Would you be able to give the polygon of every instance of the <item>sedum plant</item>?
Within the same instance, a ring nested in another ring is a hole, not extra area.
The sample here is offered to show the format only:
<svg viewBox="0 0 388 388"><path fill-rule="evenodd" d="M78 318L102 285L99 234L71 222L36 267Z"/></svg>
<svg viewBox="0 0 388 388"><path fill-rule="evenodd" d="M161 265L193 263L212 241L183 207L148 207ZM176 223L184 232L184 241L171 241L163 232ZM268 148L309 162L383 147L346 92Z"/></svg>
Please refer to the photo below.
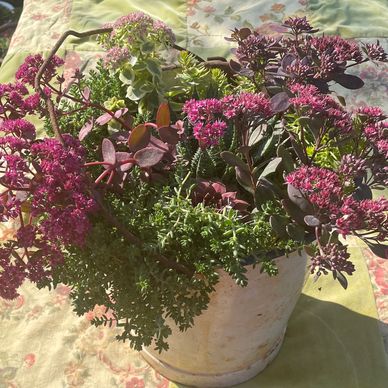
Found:
<svg viewBox="0 0 388 388"><path fill-rule="evenodd" d="M236 29L228 39L233 45L234 59L214 58L206 60L177 46L172 31L163 23L141 13L133 13L101 28L84 33L66 32L46 60L39 55L28 56L17 72L15 83L0 85L0 152L1 216L3 222L16 221L18 231L0 247L0 297L14 299L20 286L26 278L41 287L53 287L62 282L72 287L71 297L76 313L82 316L97 304L106 306L106 315L93 321L95 325L108 324L121 328L118 339L129 342L136 349L152 343L160 350L166 349L171 319L182 331L192 326L195 318L207 307L209 296L217 282L219 269L225 270L241 286L247 286L246 265L253 264L273 277L278 273L274 258L298 249L305 249L311 257L310 271L317 278L330 272L346 289L347 278L355 269L346 247L338 238L354 235L364 240L375 254L386 257L387 219L388 201L383 197L374 199L372 193L387 186L388 126L384 113L377 107L363 107L351 112L346 109L343 98L331 92L332 85L337 83L348 89L362 88L363 80L346 72L348 68L367 61L387 62L387 56L378 43L362 45L336 37L318 36L305 18L289 18L284 23L290 33L276 38L263 36L246 28ZM54 53L70 33L82 37L99 33L98 40L107 53L87 75L76 71L70 87L66 87L60 71L63 61ZM39 138L29 116L44 118L47 135Z"/></svg>

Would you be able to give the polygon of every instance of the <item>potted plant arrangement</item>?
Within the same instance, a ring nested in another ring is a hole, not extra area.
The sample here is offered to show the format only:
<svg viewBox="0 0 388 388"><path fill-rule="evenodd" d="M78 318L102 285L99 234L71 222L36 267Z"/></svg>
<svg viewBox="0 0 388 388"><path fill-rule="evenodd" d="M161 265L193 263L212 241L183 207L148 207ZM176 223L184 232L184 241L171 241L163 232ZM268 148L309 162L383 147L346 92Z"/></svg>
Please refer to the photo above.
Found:
<svg viewBox="0 0 388 388"><path fill-rule="evenodd" d="M387 187L388 121L379 107L362 107L352 112L346 111L344 98L329 90L334 83L351 90L363 87L363 80L346 72L349 67L368 61L387 61L387 56L379 43L362 45L334 36L318 36L305 18L289 18L283 23L289 32L280 37L267 37L247 28L235 29L229 38L235 59L210 58L206 60L175 45L174 33L165 24L142 13L132 13L98 30L65 33L45 61L40 55L29 55L16 73L15 83L0 85L0 153L1 213L3 222L14 221L18 226L16 234L0 248L0 297L13 300L25 278L49 289L62 282L72 287L71 297L75 312L81 316L97 304L106 306L106 315L92 323L119 327L118 340L127 341L155 367L175 381L202 386L224 386L244 381L263 369L278 352L289 317L301 291L307 267L316 279L329 273L346 288L346 277L356 270L339 236L356 235L366 242L374 253L385 258L387 252L388 202L385 198L372 199L372 191ZM76 71L69 87L59 70L64 61L55 54L68 35L83 37L95 34L106 53L86 75ZM28 116L43 118L45 135L40 137ZM196 360L184 352L186 346L196 350ZM306 268L306 252L312 259Z"/></svg>

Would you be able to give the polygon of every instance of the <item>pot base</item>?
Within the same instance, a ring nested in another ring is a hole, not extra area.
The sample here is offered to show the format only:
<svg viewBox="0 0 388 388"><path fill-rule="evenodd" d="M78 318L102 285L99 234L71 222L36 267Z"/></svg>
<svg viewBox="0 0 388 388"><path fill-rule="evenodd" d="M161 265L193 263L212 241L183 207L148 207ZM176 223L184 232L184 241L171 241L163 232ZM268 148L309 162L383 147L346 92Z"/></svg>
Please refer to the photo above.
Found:
<svg viewBox="0 0 388 388"><path fill-rule="evenodd" d="M274 346L267 354L265 360L262 359L242 369L224 374L207 374L193 373L180 369L174 367L158 359L145 349L140 352L145 361L159 373L172 381L186 385L196 387L206 388L217 387L215 388L227 387L242 383L252 378L265 369L268 364L277 356L283 342L284 336L283 334L276 342Z"/></svg>

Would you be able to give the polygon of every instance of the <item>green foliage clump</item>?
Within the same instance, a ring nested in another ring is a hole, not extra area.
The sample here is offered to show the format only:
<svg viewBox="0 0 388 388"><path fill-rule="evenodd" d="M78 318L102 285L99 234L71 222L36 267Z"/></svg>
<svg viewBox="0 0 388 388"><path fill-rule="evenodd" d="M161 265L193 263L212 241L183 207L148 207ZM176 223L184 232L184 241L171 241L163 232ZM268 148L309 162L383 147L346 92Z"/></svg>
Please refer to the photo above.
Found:
<svg viewBox="0 0 388 388"><path fill-rule="evenodd" d="M154 344L160 350L169 348L165 339L170 333L172 320L182 331L192 326L194 317L200 314L207 307L210 294L218 280L218 271L222 269L229 273L239 285L245 286L247 282L243 258L259 252L274 249L294 249L296 245L289 242L281 242L271 229L264 212L256 212L249 221L243 221L237 211L228 208L218 211L200 204L193 207L188 192L183 196L179 187L172 194L169 186L161 190L146 184L138 184L122 198L110 200L112 210L128 229L137 231L145 243L142 249L129 245L115 228L96 218L91 232L83 248L68 247L65 253L65 263L54 272L53 281L54 285L59 283L72 284L72 298L75 311L80 315L94 308L96 301L107 307L107 315L92 322L97 325L116 325L121 329L118 340L129 340L131 346L138 350L144 345ZM191 278L172 269L161 269L157 257L157 252L176 261L195 268L195 275ZM264 270L272 275L276 272L276 267L267 256L262 259ZM109 315L109 309L115 313Z"/></svg>

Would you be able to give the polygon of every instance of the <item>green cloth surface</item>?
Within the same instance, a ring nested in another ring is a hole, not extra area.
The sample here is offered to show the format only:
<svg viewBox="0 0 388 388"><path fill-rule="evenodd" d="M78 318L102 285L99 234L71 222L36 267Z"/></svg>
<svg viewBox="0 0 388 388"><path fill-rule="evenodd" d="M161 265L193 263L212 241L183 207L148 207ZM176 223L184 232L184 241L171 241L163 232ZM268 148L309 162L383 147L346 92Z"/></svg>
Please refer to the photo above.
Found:
<svg viewBox="0 0 388 388"><path fill-rule="evenodd" d="M388 0L309 0L309 7L312 16L311 20L315 27L317 27L329 34L338 34L345 38L363 38L388 37Z"/></svg>
<svg viewBox="0 0 388 388"><path fill-rule="evenodd" d="M260 374L252 380L239 386L246 388L293 388L386 388L388 380L387 360L377 324L376 308L368 274L361 247L353 246L350 249L356 268L354 276L349 278L349 286L346 291L338 284L334 284L332 277L328 276L313 283L311 276L306 283L301 297L291 317L282 348L276 359Z"/></svg>
<svg viewBox="0 0 388 388"><path fill-rule="evenodd" d="M304 288L303 293L291 318L284 343L278 356L264 372L240 387L291 388L386 388L388 384L388 369L382 341L377 324L377 313L371 285L363 254L363 247L356 245L352 239L351 253L357 269L355 275L349 279L349 288L345 291L328 276L315 283L309 278ZM210 19L199 12L189 18L187 14L188 1L180 0L158 1L134 0L127 1L115 0L65 0L71 5L65 20L60 14L47 25L37 23L26 28L31 37L31 42L27 39L13 45L0 71L0 82L10 82L15 71L26 55L38 51L47 52L59 36L49 39L50 45L45 40L47 28L58 28L60 33L70 28L80 31L95 28L133 10L141 10L161 19L171 25L178 36L178 43L206 56L212 50L208 45L213 39L216 51L226 54L225 43L219 43L229 33L230 21L223 17ZM309 12L309 19L323 31L329 33L339 33L345 37L387 37L387 0L310 0L304 9L295 5L298 1L286 1L284 10L299 14L303 11ZM217 4L207 0L214 8L232 6L235 26L246 25L252 22L260 23L259 15L264 14L268 2L247 0L242 8L242 2L221 0ZM61 53L71 59L74 53L80 56L81 64L98 54L97 46L90 40L68 39ZM209 24L218 31L217 35L211 34L199 44L190 27L196 22ZM48 347L50 341L42 340ZM381 99L387 98L382 94Z"/></svg>

